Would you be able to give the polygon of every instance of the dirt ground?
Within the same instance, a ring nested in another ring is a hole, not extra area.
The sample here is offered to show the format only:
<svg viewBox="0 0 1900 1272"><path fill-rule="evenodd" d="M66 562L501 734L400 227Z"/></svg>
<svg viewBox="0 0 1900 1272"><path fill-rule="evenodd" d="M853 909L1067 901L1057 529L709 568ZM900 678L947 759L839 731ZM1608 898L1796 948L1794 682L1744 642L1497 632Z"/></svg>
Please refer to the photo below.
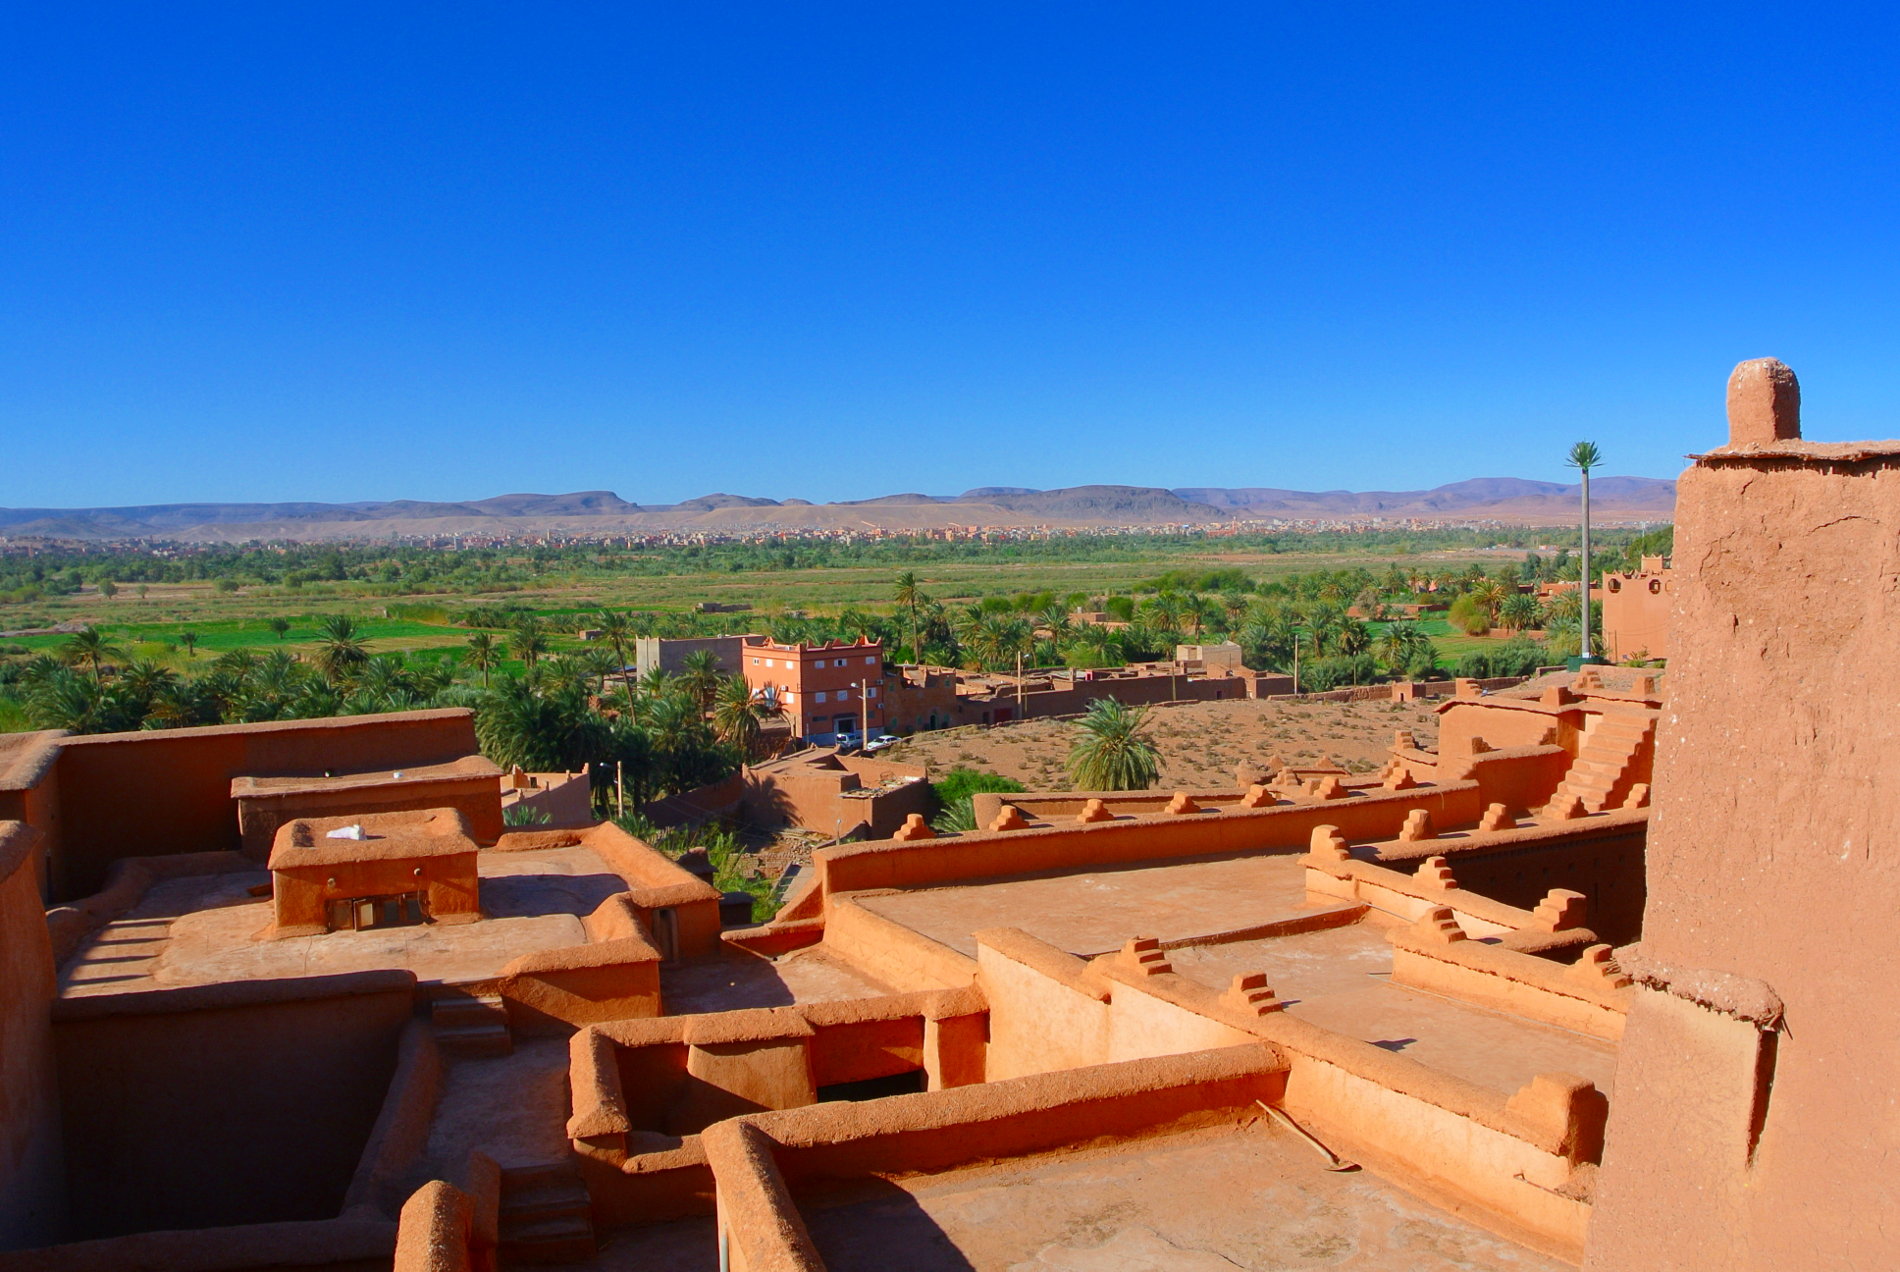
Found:
<svg viewBox="0 0 1900 1272"><path fill-rule="evenodd" d="M1256 764L1275 756L1297 765L1329 754L1354 773L1370 772L1384 763L1396 729L1410 729L1423 747L1435 746L1438 718L1431 703L1353 703L1239 700L1156 707L1150 710L1148 732L1161 751L1161 788L1199 789L1232 788L1238 763ZM956 766L972 767L1022 781L1030 790L1066 788L1065 761L1076 731L1073 721L1033 720L990 728L971 726L916 735L886 753L888 758L929 765L933 779Z"/></svg>

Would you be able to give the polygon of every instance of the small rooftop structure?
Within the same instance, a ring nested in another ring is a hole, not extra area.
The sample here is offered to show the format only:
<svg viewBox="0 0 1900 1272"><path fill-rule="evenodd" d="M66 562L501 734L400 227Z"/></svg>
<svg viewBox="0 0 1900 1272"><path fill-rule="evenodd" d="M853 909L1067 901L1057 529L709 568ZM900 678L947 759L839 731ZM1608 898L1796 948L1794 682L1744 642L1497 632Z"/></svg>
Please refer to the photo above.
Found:
<svg viewBox="0 0 1900 1272"><path fill-rule="evenodd" d="M293 820L372 812L381 813L452 808L462 813L473 839L491 843L501 834L501 769L482 755L466 755L446 762L366 771L338 770L288 775L238 775L230 781L230 797L237 805L239 826L245 851L258 859L267 856L280 828Z"/></svg>
<svg viewBox="0 0 1900 1272"><path fill-rule="evenodd" d="M421 923L468 923L480 918L476 844L462 815L453 808L294 820L278 830L270 856L275 920L273 936L287 937Z"/></svg>

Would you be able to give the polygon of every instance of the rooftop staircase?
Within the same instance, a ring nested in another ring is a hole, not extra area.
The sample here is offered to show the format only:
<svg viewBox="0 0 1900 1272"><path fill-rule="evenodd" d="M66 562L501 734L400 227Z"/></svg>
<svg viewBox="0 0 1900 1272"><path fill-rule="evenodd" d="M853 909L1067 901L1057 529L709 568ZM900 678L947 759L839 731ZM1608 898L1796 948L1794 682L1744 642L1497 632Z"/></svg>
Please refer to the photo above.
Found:
<svg viewBox="0 0 1900 1272"><path fill-rule="evenodd" d="M461 1057L506 1055L512 1053L513 1045L505 1003L499 996L454 995L433 998L430 1003L431 1022L436 1041L445 1053Z"/></svg>
<svg viewBox="0 0 1900 1272"><path fill-rule="evenodd" d="M547 1264L580 1262L594 1257L598 1248L591 1216L591 1200L577 1168L572 1162L510 1168L502 1170L499 1224L499 1252L503 1267L515 1264Z"/></svg>
<svg viewBox="0 0 1900 1272"><path fill-rule="evenodd" d="M1603 713L1553 797L1553 803L1572 793L1578 797L1587 811L1595 813L1620 806L1637 779L1637 759L1651 743L1657 719L1648 713L1616 711Z"/></svg>

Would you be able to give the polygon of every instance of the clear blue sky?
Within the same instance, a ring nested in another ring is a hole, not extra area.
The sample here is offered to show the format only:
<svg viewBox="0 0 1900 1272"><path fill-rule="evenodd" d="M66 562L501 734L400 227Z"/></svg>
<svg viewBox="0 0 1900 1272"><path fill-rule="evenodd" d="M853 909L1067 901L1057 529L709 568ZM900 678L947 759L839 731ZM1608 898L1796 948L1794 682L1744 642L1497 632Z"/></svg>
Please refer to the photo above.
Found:
<svg viewBox="0 0 1900 1272"><path fill-rule="evenodd" d="M1567 479L1560 455L1578 437L1598 440L1611 473L1673 476L1684 453L1721 442L1723 378L1741 357L1780 355L1802 375L1810 437L1894 436L1900 397L1899 21L1888 6L975 5L188 4L11 4L0 18L0 505L66 506L191 500L433 498L599 488L656 503L718 490L820 500L1001 483L1410 488L1485 474Z"/></svg>

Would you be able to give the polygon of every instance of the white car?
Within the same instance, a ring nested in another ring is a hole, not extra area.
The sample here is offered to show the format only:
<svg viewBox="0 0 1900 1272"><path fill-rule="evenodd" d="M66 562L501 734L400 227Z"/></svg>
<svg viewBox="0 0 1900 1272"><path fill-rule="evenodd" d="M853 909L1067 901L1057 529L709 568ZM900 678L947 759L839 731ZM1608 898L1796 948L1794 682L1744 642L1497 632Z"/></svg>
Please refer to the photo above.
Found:
<svg viewBox="0 0 1900 1272"><path fill-rule="evenodd" d="M893 735L887 734L882 734L873 738L865 744L863 751L868 754L874 754L898 743L901 739Z"/></svg>

